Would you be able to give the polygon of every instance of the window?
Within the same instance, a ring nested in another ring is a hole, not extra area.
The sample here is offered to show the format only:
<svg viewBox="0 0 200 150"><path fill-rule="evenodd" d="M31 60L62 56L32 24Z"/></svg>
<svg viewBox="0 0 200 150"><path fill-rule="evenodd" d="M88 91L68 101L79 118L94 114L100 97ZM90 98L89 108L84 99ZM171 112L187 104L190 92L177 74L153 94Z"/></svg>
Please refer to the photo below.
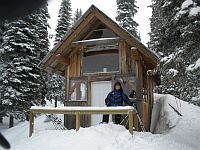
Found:
<svg viewBox="0 0 200 150"><path fill-rule="evenodd" d="M74 101L78 101L76 100L83 101L87 101L87 80L83 78L71 78L70 81L69 97L69 100Z"/></svg>
<svg viewBox="0 0 200 150"><path fill-rule="evenodd" d="M111 31L105 28L103 29L98 29L92 32L92 34L86 39L93 39L104 38L117 37L117 35L116 35Z"/></svg>
<svg viewBox="0 0 200 150"><path fill-rule="evenodd" d="M83 63L82 72L85 73L102 73L111 72L115 72L119 71L119 57L118 50L113 51L112 49L112 52L104 51L92 53L93 52L84 53L83 58L82 65Z"/></svg>

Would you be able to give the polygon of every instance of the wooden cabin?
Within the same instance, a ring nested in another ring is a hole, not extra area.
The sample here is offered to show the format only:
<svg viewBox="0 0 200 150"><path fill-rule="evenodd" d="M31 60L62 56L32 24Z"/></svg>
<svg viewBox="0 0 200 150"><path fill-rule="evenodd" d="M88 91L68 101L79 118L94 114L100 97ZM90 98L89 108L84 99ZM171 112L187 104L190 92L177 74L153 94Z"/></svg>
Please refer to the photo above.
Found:
<svg viewBox="0 0 200 150"><path fill-rule="evenodd" d="M133 89L136 91L136 98L138 102L139 110L142 116L143 123L148 131L149 129L153 99L153 83L156 81L152 73L156 68L159 60L157 55L146 47L139 41L105 14L93 5L92 5L65 35L62 39L47 55L41 62L39 66L49 72L58 74L65 77L65 91L66 93L65 106L105 106L104 101L107 95L113 88L114 83L117 81L121 82L125 93L129 95ZM101 121L102 115L97 116L82 116L81 121L81 126L84 127L97 124ZM70 129L75 127L75 116L65 115L65 125Z"/></svg>

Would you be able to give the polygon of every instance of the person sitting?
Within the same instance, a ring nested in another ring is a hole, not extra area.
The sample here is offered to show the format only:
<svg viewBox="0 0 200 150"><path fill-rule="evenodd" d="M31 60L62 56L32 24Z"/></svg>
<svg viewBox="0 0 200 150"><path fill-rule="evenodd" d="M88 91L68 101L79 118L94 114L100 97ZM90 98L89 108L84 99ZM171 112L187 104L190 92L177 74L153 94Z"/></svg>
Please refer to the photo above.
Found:
<svg viewBox="0 0 200 150"><path fill-rule="evenodd" d="M112 107L123 106L123 104L124 102L130 106L132 106L132 104L127 95L124 93L120 82L116 82L114 86L114 90L110 92L107 96L105 100L105 103L107 107L111 107L112 105ZM116 124L120 124L121 119L121 115L117 114L116 116L115 114L115 122ZM109 119L109 115L103 115L103 121L101 122L105 123L108 123Z"/></svg>

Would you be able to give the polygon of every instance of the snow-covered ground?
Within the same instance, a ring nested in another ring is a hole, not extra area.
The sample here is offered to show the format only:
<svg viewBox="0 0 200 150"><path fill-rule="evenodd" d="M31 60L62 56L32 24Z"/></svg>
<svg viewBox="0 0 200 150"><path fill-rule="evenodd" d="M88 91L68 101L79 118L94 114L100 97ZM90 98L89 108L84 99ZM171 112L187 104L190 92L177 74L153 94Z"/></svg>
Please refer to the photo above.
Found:
<svg viewBox="0 0 200 150"><path fill-rule="evenodd" d="M28 132L29 126L28 122L20 123L16 126L10 129L3 129L2 131L4 135L9 141L11 144L11 150L63 150L67 149L74 150L132 150L180 150L200 150L200 108L177 99L170 95L157 95L156 93L155 98L154 121L152 128L158 134L135 132L132 136L122 125L116 125L112 123L106 124L101 124L87 128L82 128L77 132L74 130L55 130L54 125L50 122L43 122L47 119L45 115L39 116L35 119L35 124L34 133L32 137L28 138ZM168 104L169 103L179 111L183 116L179 116ZM155 114L159 111L159 115Z"/></svg>

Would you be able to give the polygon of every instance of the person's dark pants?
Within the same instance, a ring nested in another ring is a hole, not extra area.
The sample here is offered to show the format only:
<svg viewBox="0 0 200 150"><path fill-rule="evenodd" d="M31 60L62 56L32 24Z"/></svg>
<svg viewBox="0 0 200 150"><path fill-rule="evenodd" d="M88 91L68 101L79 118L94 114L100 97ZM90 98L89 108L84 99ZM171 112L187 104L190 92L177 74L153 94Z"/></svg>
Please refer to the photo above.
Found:
<svg viewBox="0 0 200 150"><path fill-rule="evenodd" d="M114 119L115 117L115 124L120 124L121 122L121 115L117 114L119 115L115 115ZM102 122L108 123L109 119L109 115L103 115L103 121Z"/></svg>

